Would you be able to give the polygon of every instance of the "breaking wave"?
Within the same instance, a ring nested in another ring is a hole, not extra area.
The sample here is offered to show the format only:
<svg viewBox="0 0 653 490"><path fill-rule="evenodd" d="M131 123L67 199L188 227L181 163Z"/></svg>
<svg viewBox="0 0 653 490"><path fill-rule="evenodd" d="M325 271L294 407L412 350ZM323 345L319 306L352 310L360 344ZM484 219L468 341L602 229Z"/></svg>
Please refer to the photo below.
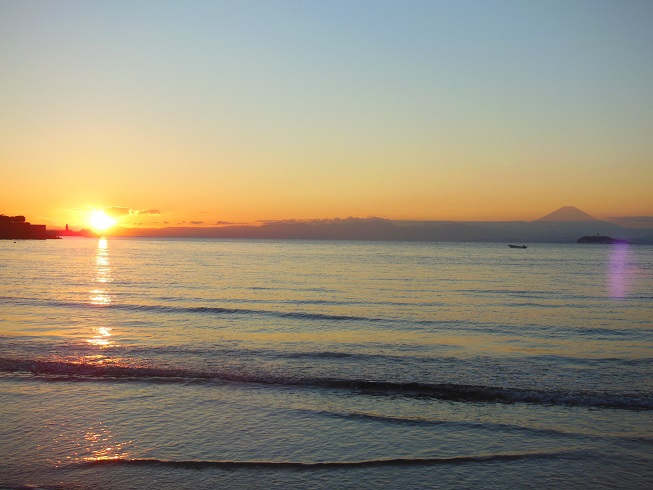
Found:
<svg viewBox="0 0 653 490"><path fill-rule="evenodd" d="M177 467L191 469L222 468L226 469L249 468L272 469L333 469L379 467L453 465L534 459L546 459L559 457L566 452L553 452L520 453L471 456L442 457L426 458L401 458L353 461L317 462L260 461L230 461L135 459L120 458L91 460L75 464L83 466L109 466L113 465L126 466L154 466Z"/></svg>

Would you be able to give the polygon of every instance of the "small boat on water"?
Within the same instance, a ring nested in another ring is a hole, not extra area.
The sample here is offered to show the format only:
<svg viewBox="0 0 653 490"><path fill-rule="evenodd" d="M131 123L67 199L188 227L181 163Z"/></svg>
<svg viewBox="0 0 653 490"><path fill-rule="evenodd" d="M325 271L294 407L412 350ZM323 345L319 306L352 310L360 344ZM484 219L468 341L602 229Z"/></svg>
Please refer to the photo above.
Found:
<svg viewBox="0 0 653 490"><path fill-rule="evenodd" d="M519 245L509 244L508 246L511 248L525 249L528 247L525 245Z"/></svg>

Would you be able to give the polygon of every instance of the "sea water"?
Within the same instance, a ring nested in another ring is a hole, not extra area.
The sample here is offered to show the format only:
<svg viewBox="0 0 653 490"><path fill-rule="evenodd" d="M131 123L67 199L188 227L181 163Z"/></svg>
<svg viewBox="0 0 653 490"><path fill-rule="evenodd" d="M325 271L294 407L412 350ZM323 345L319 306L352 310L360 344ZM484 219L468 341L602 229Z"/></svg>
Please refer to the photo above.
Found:
<svg viewBox="0 0 653 490"><path fill-rule="evenodd" d="M653 246L536 244L522 250L498 244L68 238L48 241L0 241L0 487L71 488L441 488L571 487L643 488L653 486Z"/></svg>

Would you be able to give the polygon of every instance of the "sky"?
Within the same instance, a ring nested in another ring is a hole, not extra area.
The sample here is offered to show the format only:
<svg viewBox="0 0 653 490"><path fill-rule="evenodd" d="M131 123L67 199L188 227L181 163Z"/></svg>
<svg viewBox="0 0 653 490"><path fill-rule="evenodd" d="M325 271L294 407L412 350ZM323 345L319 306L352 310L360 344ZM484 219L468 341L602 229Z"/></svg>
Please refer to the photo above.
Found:
<svg viewBox="0 0 653 490"><path fill-rule="evenodd" d="M375 216L403 220L533 220L569 204L597 217L653 216L653 2L633 0L475 0L186 1L0 0L0 214L24 214L30 222L54 226L87 226L92 210L107 209L125 226L163 227L184 224L252 223L268 220Z"/></svg>

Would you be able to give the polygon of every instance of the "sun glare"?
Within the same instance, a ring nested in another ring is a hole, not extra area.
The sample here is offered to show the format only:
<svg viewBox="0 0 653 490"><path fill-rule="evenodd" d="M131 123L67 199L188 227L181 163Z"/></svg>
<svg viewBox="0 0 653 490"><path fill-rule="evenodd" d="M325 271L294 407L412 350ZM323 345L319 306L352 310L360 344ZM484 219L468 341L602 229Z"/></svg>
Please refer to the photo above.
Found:
<svg viewBox="0 0 653 490"><path fill-rule="evenodd" d="M90 223L93 229L97 231L103 231L109 228L115 224L116 220L105 213L106 212L96 210L92 212L90 219Z"/></svg>

